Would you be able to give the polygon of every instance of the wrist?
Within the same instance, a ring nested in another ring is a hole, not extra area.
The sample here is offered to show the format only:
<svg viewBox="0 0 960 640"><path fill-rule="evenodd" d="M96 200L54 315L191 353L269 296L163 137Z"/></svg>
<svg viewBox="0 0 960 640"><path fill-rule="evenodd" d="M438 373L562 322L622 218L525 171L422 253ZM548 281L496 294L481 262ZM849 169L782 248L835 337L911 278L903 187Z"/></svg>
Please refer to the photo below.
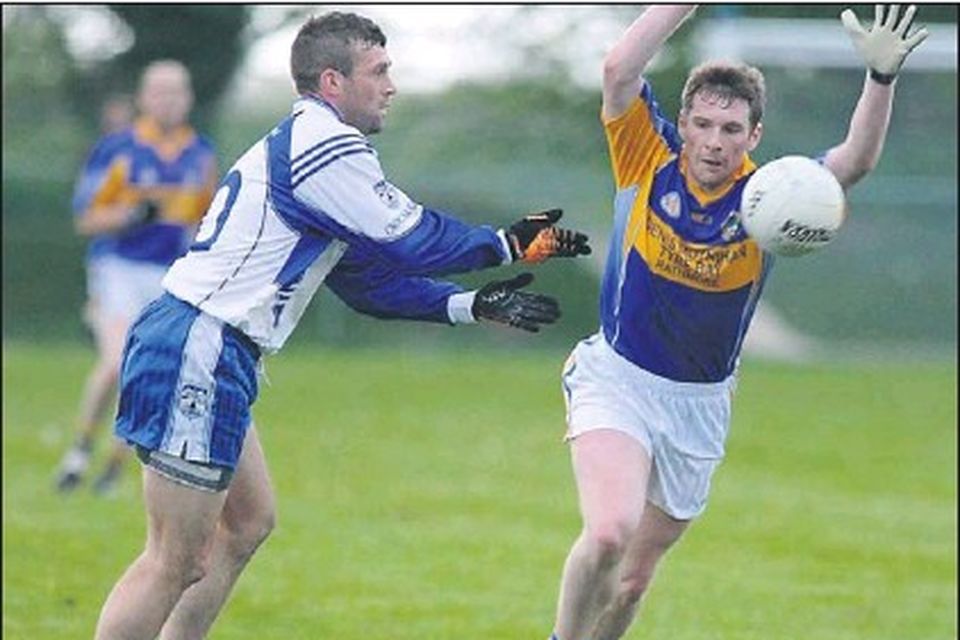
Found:
<svg viewBox="0 0 960 640"><path fill-rule="evenodd" d="M869 78L873 81L881 85L888 86L894 82L896 78L896 73L887 74L881 73L870 67L869 72Z"/></svg>
<svg viewBox="0 0 960 640"><path fill-rule="evenodd" d="M463 292L453 294L448 298L447 309L448 318L452 324L471 324L477 321L472 311L472 309L477 292L476 290Z"/></svg>
<svg viewBox="0 0 960 640"><path fill-rule="evenodd" d="M502 251L504 258L502 264L507 265L511 264L515 260L513 247L512 247L510 239L505 229L500 229L496 232L500 240Z"/></svg>

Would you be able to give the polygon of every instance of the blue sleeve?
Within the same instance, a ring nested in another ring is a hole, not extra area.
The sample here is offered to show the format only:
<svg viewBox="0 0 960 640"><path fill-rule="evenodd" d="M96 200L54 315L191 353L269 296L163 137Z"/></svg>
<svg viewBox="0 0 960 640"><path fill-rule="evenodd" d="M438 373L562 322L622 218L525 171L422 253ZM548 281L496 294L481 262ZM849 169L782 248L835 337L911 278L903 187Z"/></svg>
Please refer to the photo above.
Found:
<svg viewBox="0 0 960 640"><path fill-rule="evenodd" d="M363 250L367 254L405 275L442 275L468 272L501 265L509 261L501 238L493 228L487 225L473 226L438 211L423 208L421 218L413 228L401 237L387 240L374 238L351 230L326 215L316 215L304 206L306 216L311 218L310 225Z"/></svg>
<svg viewBox="0 0 960 640"><path fill-rule="evenodd" d="M361 247L352 244L325 281L328 287L351 308L361 313L382 319L404 319L451 324L447 309L448 297L464 290L454 283L437 281L428 278L401 274Z"/></svg>
<svg viewBox="0 0 960 640"><path fill-rule="evenodd" d="M125 146L127 135L125 131L105 136L98 141L91 150L80 172L74 191L72 202L73 215L81 215L87 210L101 188L111 166L114 160Z"/></svg>
<svg viewBox="0 0 960 640"><path fill-rule="evenodd" d="M472 226L444 213L424 207L420 221L410 232L395 240L385 241L373 239L363 236L361 242L367 250L375 252L381 259L407 275L441 275L468 272L501 265L508 260L500 237L491 226Z"/></svg>
<svg viewBox="0 0 960 640"><path fill-rule="evenodd" d="M669 118L664 115L653 92L652 87L648 81L644 80L641 87L640 94L640 99L647 105L652 125L659 135L665 141L672 151L679 153L682 145L682 141L676 126Z"/></svg>

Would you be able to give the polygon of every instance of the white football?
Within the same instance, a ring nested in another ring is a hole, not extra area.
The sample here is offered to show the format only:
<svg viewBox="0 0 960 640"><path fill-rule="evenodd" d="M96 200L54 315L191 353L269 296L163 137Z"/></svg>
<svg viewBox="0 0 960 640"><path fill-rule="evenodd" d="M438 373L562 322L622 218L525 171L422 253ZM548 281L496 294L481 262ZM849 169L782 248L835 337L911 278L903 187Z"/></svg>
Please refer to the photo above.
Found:
<svg viewBox="0 0 960 640"><path fill-rule="evenodd" d="M846 210L846 202L842 187L830 171L814 160L806 157L791 155L774 160L760 167L748 180L743 190L741 204L741 217L744 230L765 250L781 256L797 256L807 254L824 246L833 240L844 221Z"/></svg>

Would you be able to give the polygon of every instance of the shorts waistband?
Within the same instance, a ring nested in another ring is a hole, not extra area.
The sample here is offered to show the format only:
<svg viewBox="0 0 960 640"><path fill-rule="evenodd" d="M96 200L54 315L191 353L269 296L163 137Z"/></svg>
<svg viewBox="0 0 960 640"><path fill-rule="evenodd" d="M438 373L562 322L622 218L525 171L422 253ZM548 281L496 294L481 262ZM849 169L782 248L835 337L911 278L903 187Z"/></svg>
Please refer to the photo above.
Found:
<svg viewBox="0 0 960 640"><path fill-rule="evenodd" d="M598 333L583 341L602 350L624 370L625 375L629 375L634 381L640 381L648 387L654 389L658 392L687 396L707 397L728 394L736 385L736 376L732 375L719 382L685 382L668 379L653 373L631 362L618 353L606 340L604 336Z"/></svg>
<svg viewBox="0 0 960 640"><path fill-rule="evenodd" d="M225 332L233 337L245 347L258 359L261 357L261 348L248 336L244 332L230 324L218 318L216 318L222 325ZM167 291L165 291L162 297L177 304L186 306L205 315L211 315Z"/></svg>

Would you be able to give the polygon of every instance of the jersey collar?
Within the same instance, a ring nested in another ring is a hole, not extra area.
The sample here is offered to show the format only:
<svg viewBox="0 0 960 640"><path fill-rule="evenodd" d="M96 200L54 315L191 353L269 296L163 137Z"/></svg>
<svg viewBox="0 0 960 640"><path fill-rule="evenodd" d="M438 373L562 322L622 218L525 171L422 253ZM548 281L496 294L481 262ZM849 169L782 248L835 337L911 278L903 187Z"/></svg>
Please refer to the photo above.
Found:
<svg viewBox="0 0 960 640"><path fill-rule="evenodd" d="M161 157L167 160L175 158L194 141L196 135L193 129L188 125L182 125L168 132L163 130L155 120L147 116L142 116L134 122L133 127L134 134L138 140L154 148Z"/></svg>
<svg viewBox="0 0 960 640"><path fill-rule="evenodd" d="M306 93L301 95L301 100L317 104L331 112L336 118L342 122L344 121L341 112L332 104L318 95L311 93Z"/></svg>

